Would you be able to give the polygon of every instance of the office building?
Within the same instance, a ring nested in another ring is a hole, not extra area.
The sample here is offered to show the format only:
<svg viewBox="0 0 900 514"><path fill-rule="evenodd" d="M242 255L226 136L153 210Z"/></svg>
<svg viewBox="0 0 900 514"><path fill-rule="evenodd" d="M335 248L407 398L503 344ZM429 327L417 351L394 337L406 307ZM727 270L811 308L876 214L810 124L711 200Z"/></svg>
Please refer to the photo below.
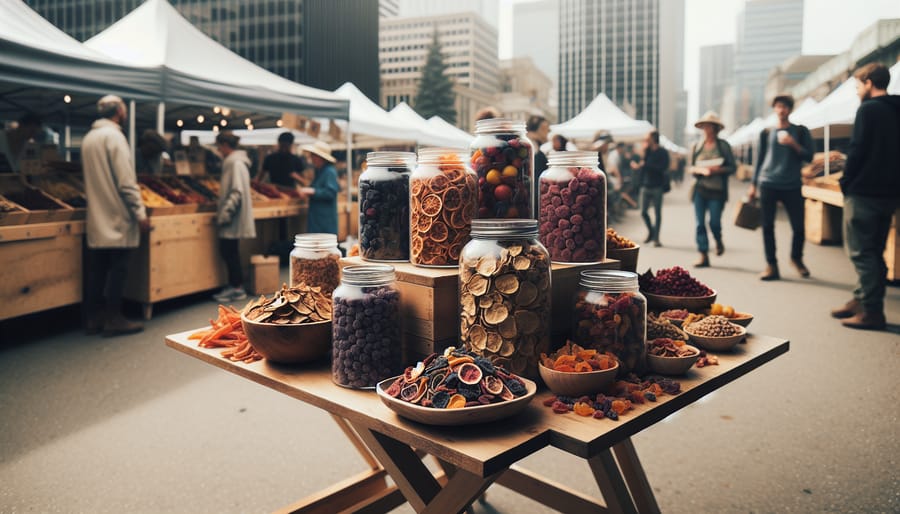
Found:
<svg viewBox="0 0 900 514"><path fill-rule="evenodd" d="M572 118L602 92L627 113L638 119L644 119L655 125L665 135L679 143L683 139L685 96L683 92L684 0L562 0L560 4L559 97L559 117L561 121Z"/></svg>
<svg viewBox="0 0 900 514"><path fill-rule="evenodd" d="M456 97L457 126L465 130L472 130L474 115L479 109L493 103L500 88L496 30L474 12L407 18L382 19L379 37L379 55L381 67L381 105L389 110L401 102L406 102L414 107L419 84L429 49L436 31L441 46L447 75L453 80Z"/></svg>
<svg viewBox="0 0 900 514"><path fill-rule="evenodd" d="M245 58L268 70L291 80L330 91L350 80L375 101L379 96L379 78L377 49L378 19L380 7L379 0L168 0L191 23L213 39ZM144 0L27 0L27 4L58 27L83 42L100 32L141 4ZM192 49L179 49L188 53Z"/></svg>
<svg viewBox="0 0 900 514"><path fill-rule="evenodd" d="M801 54L803 34L803 0L749 0L745 3L744 10L739 14L735 52L735 90L738 103L736 110L738 123L746 123L759 116L767 115L770 109L765 100L765 87L770 71L787 59Z"/></svg>
<svg viewBox="0 0 900 514"><path fill-rule="evenodd" d="M538 69L551 80L552 87L552 94L550 104L555 112L557 105L557 89L559 69L559 3L555 0L542 0L535 2L523 2L515 5L512 15L512 58L530 58Z"/></svg>
<svg viewBox="0 0 900 514"><path fill-rule="evenodd" d="M698 117L709 110L713 110L722 115L723 111L723 101L727 87L734 83L734 44L728 44L705 46L700 48L700 74L698 107L699 112L693 114Z"/></svg>
<svg viewBox="0 0 900 514"><path fill-rule="evenodd" d="M524 121L531 115L541 115L552 123L556 122L556 109L550 103L552 87L552 83L549 77L541 71L529 57L519 57L500 61L501 81L501 90L495 105L502 112L504 117Z"/></svg>
<svg viewBox="0 0 900 514"><path fill-rule="evenodd" d="M423 17L470 12L478 14L483 20L496 29L498 25L499 15L499 0L454 0L450 1L436 0L396 0L399 7L397 16L406 18L413 17Z"/></svg>
<svg viewBox="0 0 900 514"><path fill-rule="evenodd" d="M787 92L822 65L831 59L834 55L798 55L788 59L771 69L765 86L764 99L765 105L770 105L775 96Z"/></svg>
<svg viewBox="0 0 900 514"><path fill-rule="evenodd" d="M387 18L398 17L400 8L399 4L399 0L379 0L379 18Z"/></svg>

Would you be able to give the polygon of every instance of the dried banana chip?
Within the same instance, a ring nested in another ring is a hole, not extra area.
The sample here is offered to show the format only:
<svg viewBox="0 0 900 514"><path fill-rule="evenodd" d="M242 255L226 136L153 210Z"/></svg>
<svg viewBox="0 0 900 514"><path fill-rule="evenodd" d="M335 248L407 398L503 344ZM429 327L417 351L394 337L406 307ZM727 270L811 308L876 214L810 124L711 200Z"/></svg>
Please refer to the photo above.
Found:
<svg viewBox="0 0 900 514"><path fill-rule="evenodd" d="M540 328L540 319L538 315L532 311L526 310L520 310L515 312L515 318L517 326L522 333L527 335L534 334Z"/></svg>
<svg viewBox="0 0 900 514"><path fill-rule="evenodd" d="M519 288L519 281L515 274L507 274L501 275L494 279L494 285L497 290L498 291L503 294L508 295L514 294Z"/></svg>
<svg viewBox="0 0 900 514"><path fill-rule="evenodd" d="M498 353L501 349L503 343L503 339L495 332L491 332L487 334L486 343L486 349L493 353Z"/></svg>
<svg viewBox="0 0 900 514"><path fill-rule="evenodd" d="M509 317L501 323L498 327L498 332L500 336L507 339L511 339L515 338L518 334L518 330L515 317Z"/></svg>
<svg viewBox="0 0 900 514"><path fill-rule="evenodd" d="M480 296L484 295L487 291L490 283L489 279L481 275L473 275L467 284L468 289L472 294L476 296Z"/></svg>
<svg viewBox="0 0 900 514"><path fill-rule="evenodd" d="M488 340L488 335L483 326L475 325L468 329L468 335L469 341L473 349L477 351L482 351L486 348L486 344Z"/></svg>
<svg viewBox="0 0 900 514"><path fill-rule="evenodd" d="M484 317L485 322L491 325L497 325L507 319L509 312L506 306L502 304L495 304L485 310Z"/></svg>
<svg viewBox="0 0 900 514"><path fill-rule="evenodd" d="M518 271L522 271L527 270L531 267L531 259L525 256L519 255L513 259L513 268Z"/></svg>
<svg viewBox="0 0 900 514"><path fill-rule="evenodd" d="M519 255L523 252L523 247L520 245L511 245L506 248L510 255L514 257Z"/></svg>
<svg viewBox="0 0 900 514"><path fill-rule="evenodd" d="M494 256L483 256L478 259L476 266L477 272L485 277L489 277L495 274L499 267L499 262Z"/></svg>
<svg viewBox="0 0 900 514"><path fill-rule="evenodd" d="M515 347L514 343L510 340L503 340L500 348L498 354L503 357L508 357L512 356L515 352Z"/></svg>
<svg viewBox="0 0 900 514"><path fill-rule="evenodd" d="M522 282L519 286L518 293L516 296L516 302L518 306L523 307L529 306L534 302L538 295L538 288L531 282Z"/></svg>
<svg viewBox="0 0 900 514"><path fill-rule="evenodd" d="M461 308L462 312L469 315L474 315L476 311L475 298L471 292L463 292L460 296L460 300Z"/></svg>
<svg viewBox="0 0 900 514"><path fill-rule="evenodd" d="M486 309L491 307L495 302L495 297L492 293L491 295L485 295L479 298L478 299L478 307L481 309Z"/></svg>

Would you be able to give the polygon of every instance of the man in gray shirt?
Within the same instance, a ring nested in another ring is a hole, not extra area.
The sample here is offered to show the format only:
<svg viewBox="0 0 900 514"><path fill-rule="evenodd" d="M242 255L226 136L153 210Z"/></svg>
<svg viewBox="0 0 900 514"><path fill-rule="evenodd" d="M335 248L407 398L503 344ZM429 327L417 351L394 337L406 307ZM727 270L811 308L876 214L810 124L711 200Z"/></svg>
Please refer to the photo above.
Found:
<svg viewBox="0 0 900 514"><path fill-rule="evenodd" d="M793 234L790 254L792 263L802 277L809 277L810 273L803 261L803 248L805 240L804 225L804 200L801 193L802 184L801 169L803 163L812 160L814 148L809 130L805 126L790 124L789 117L794 105L794 99L789 95L778 95L771 103L778 120L774 130L766 129L760 134L759 155L753 181L747 195L751 200L758 195L760 199L762 232L767 266L759 279L767 281L780 279L776 253L774 226L777 203L781 202L787 212Z"/></svg>

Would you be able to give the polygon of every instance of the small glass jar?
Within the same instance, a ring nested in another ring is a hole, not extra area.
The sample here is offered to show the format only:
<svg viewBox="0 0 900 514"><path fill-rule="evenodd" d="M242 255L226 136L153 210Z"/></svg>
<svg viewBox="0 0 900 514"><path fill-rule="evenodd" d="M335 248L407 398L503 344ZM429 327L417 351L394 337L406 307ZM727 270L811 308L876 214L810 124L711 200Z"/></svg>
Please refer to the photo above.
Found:
<svg viewBox="0 0 900 514"><path fill-rule="evenodd" d="M394 284L395 277L394 268L389 265L362 265L344 267L341 285L333 292L332 339L332 378L337 385L353 388L373 388L380 381L398 375L402 370L401 344L400 295Z"/></svg>
<svg viewBox="0 0 900 514"><path fill-rule="evenodd" d="M340 260L342 255L337 245L337 236L329 233L308 233L295 235L294 248L290 255L290 267L291 287L302 284L312 287L317 286L322 288L322 292L331 295L335 288L339 285L341 278Z"/></svg>
<svg viewBox="0 0 900 514"><path fill-rule="evenodd" d="M459 286L461 333L461 341L467 349L505 366L515 373L531 378L537 378L540 354L548 352L550 341L551 313L551 283L549 254L537 239L537 220L482 219L472 221L472 239L463 250L460 261Z"/></svg>
<svg viewBox="0 0 900 514"><path fill-rule="evenodd" d="M511 218L536 219L534 201L535 182L534 167L534 146L526 136L525 122L496 118L476 121L475 137L470 146L471 154L471 165L477 175L478 183L478 207L475 218Z"/></svg>
<svg viewBox="0 0 900 514"><path fill-rule="evenodd" d="M540 175L540 196L539 226L540 239L550 254L553 262L564 263L588 263L604 261L606 254L606 220L607 184L605 175L598 165L598 156L596 152L565 151L551 153L548 160L549 168Z"/></svg>
<svg viewBox="0 0 900 514"><path fill-rule="evenodd" d="M367 168L360 176L358 184L359 198L359 238L360 258L369 261L409 261L409 178L415 163L415 154L408 152L372 152L367 154Z"/></svg>
<svg viewBox="0 0 900 514"><path fill-rule="evenodd" d="M410 177L410 262L415 265L429 267L457 267L462 247L469 241L470 225L476 209L476 179L473 171L465 165L464 150L440 148L428 148L420 151L417 167Z"/></svg>
<svg viewBox="0 0 900 514"><path fill-rule="evenodd" d="M631 372L641 373L645 370L646 350L647 303L643 294L639 292L638 277L636 273L625 271L588 270L581 272L579 288L576 294L572 333L575 342L584 347L614 354L619 361L619 377Z"/></svg>

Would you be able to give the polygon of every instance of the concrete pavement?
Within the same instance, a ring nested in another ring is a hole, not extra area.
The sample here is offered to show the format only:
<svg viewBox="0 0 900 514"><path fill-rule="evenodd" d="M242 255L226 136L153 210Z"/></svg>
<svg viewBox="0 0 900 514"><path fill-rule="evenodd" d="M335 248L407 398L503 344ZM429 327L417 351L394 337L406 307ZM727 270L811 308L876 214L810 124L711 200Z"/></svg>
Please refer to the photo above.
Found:
<svg viewBox="0 0 900 514"><path fill-rule="evenodd" d="M158 305L145 333L114 339L86 337L77 329L75 311L69 308L0 325L0 512L237 513L272 511L366 467L325 413L165 348L163 335L204 325L215 313L215 304L199 296ZM760 233L733 227L734 200L725 207L725 256L712 258L712 268L694 270L693 213L685 184L666 195L661 248L641 248L639 270L681 265L718 291L720 301L756 315L750 331L791 339L791 352L636 436L634 441L663 512L900 512L900 395L896 373L900 363L900 289L889 286L887 304L889 332L861 332L843 328L827 311L849 299L855 275L842 247L806 245L806 260L813 277L801 280L788 265L789 228L783 212L777 228L783 280L764 284L755 277L764 266ZM586 462L550 448L523 461L523 465L585 492L596 493ZM543 508L499 486L489 489L486 504L476 504L476 513L543 513ZM628 211L626 220L614 226L620 233L641 242L646 234L637 211ZM732 198L737 198L746 186L733 183ZM413 512L407 505L396 511Z"/></svg>

